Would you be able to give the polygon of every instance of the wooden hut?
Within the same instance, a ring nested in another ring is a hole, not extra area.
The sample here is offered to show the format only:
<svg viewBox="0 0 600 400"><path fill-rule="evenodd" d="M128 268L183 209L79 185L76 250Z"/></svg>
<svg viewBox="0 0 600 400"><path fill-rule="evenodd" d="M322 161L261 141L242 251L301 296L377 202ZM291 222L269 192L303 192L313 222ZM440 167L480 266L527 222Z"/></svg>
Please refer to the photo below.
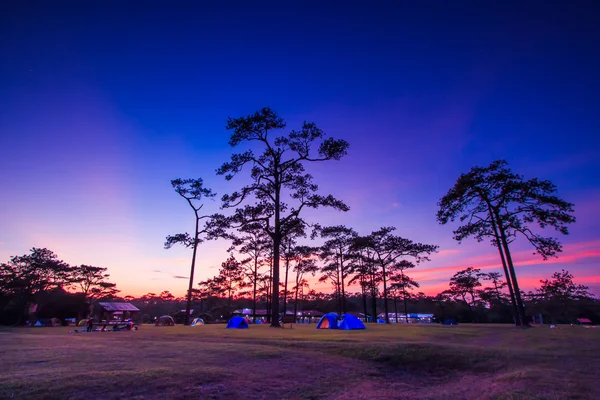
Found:
<svg viewBox="0 0 600 400"><path fill-rule="evenodd" d="M100 321L106 321L106 324L115 324L124 321L129 318L133 320L136 313L140 311L138 308L129 303L119 302L99 302L101 309Z"/></svg>

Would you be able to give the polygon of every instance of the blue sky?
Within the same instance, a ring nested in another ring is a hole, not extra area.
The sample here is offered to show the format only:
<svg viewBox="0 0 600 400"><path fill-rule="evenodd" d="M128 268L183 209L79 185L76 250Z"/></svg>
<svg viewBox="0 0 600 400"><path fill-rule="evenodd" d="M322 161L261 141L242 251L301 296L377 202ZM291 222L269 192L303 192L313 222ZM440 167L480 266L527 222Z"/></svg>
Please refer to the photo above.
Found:
<svg viewBox="0 0 600 400"><path fill-rule="evenodd" d="M374 6L356 2L232 2L222 5L187 2L168 6L150 2L105 2L97 5L60 2L3 2L0 14L0 145L0 187L0 260L25 252L32 247L49 247L70 263L105 265L124 293L168 290L182 294L187 274L190 254L184 249L162 250L165 235L191 229L191 212L170 187L169 180L178 177L201 177L220 194L234 190L239 182L227 183L213 171L231 155L225 119L248 114L266 105L278 110L293 130L305 120L315 121L329 135L346 139L351 145L347 159L310 168L324 193L333 193L351 205L350 213L314 212L308 216L324 223L346 223L364 235L382 226L395 225L400 235L439 245L444 251L419 268L424 289L438 290L460 266L493 265L493 248L472 242L456 245L452 240L452 227L436 225L436 203L462 171L504 157L519 174L553 180L561 196L576 204L577 223L565 239L564 263L536 263L524 243L517 243L514 251L522 251L520 273L530 285L563 267L600 293L600 237L596 207L600 198L599 106L600 68L597 3L573 2L553 6L543 2L505 2L493 6L479 2L381 2ZM212 275L225 256L226 243L208 243L202 247L198 280ZM218 202L207 205L208 212L218 210Z"/></svg>

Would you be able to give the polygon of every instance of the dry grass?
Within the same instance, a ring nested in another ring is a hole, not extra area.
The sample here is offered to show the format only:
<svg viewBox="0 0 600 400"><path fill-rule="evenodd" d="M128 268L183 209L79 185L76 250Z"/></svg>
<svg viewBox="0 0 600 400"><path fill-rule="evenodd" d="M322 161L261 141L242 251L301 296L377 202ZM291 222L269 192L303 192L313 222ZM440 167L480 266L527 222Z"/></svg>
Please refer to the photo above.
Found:
<svg viewBox="0 0 600 400"><path fill-rule="evenodd" d="M537 328L524 331L505 326L369 326L366 331L340 331L316 330L314 325L295 325L293 329L278 330L258 325L246 330L226 330L223 325L163 327L144 326L137 332L69 334L67 328L0 329L0 353L2 357L2 369L0 373L0 398L29 399L216 399L233 397L247 399L521 399L600 399L600 354L599 349L600 329L564 328L559 329Z"/></svg>

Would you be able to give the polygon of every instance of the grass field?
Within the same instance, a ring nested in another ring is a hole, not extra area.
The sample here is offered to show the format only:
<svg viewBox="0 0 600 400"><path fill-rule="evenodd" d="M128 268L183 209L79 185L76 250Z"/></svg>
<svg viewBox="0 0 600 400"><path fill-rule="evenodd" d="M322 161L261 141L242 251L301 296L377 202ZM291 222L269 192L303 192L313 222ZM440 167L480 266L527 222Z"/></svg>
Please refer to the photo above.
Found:
<svg viewBox="0 0 600 400"><path fill-rule="evenodd" d="M600 399L600 329L565 327L558 329L538 328L522 331L509 326L436 326L370 325L366 331L315 330L315 325L294 325L293 329L275 329L259 325L246 330L226 330L223 325L165 327L143 326L139 331L80 334L68 334L69 328L36 328L0 329L0 399L217 399L224 398L247 399L567 399Z"/></svg>

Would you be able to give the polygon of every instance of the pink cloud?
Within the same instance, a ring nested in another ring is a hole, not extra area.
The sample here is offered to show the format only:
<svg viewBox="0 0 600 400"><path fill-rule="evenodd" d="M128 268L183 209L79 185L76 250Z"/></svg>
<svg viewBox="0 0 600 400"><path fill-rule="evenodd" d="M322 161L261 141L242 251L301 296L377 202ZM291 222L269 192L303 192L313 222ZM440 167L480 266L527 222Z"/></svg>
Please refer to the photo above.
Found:
<svg viewBox="0 0 600 400"><path fill-rule="evenodd" d="M438 255L442 255L455 254L461 253L461 251L457 249L445 249L447 250L442 250L437 253Z"/></svg>
<svg viewBox="0 0 600 400"><path fill-rule="evenodd" d="M539 287L541 279L538 277L519 277L518 280L520 286L528 288ZM577 284L595 284L600 283L600 274L595 276L583 276L574 278L574 282ZM542 278L547 280L549 278Z"/></svg>

